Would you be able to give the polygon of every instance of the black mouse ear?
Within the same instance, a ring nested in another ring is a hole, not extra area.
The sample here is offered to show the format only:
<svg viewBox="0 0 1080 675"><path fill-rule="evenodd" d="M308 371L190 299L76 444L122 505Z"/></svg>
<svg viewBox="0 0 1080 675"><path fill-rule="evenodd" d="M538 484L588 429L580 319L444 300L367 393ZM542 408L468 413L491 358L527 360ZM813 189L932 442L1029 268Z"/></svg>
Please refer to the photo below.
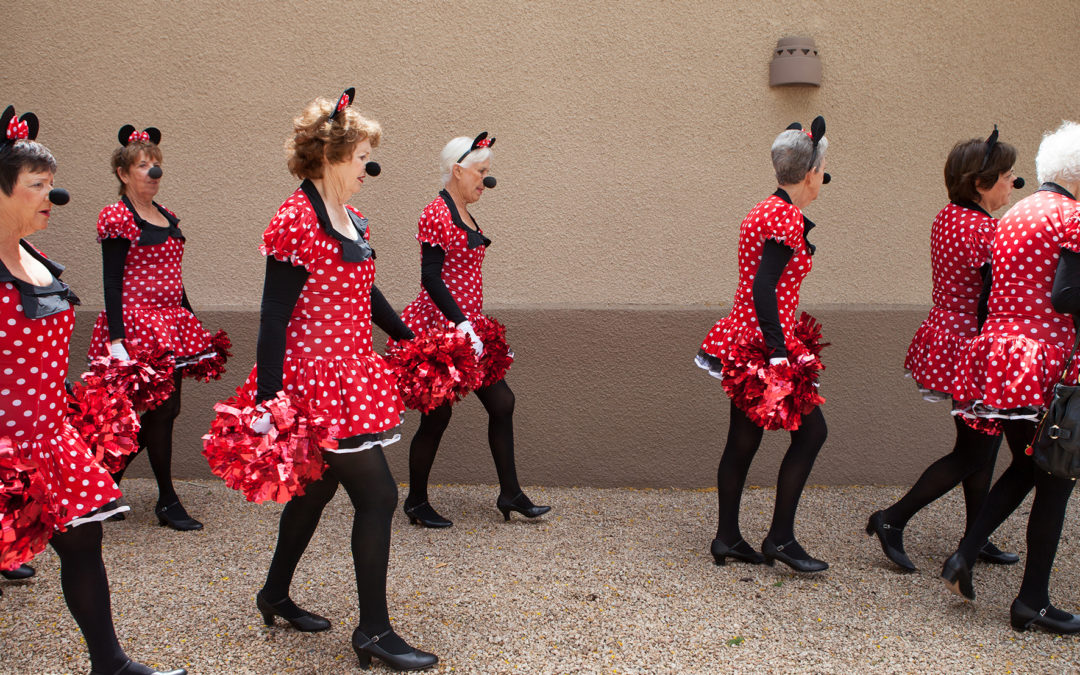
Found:
<svg viewBox="0 0 1080 675"><path fill-rule="evenodd" d="M117 137L122 146L127 146L131 139L131 134L136 130L134 126L130 124L126 124L119 129Z"/></svg>
<svg viewBox="0 0 1080 675"><path fill-rule="evenodd" d="M826 126L824 117L819 115L813 121L811 125L811 137L815 147L821 139L825 136Z"/></svg>
<svg viewBox="0 0 1080 675"><path fill-rule="evenodd" d="M15 117L15 110L13 105L9 105L0 116L0 134L3 134L0 139L6 139L6 134L9 124Z"/></svg>
<svg viewBox="0 0 1080 675"><path fill-rule="evenodd" d="M990 147L997 143L999 137L999 133L997 125L995 123L993 131L986 141L986 144Z"/></svg>
<svg viewBox="0 0 1080 675"><path fill-rule="evenodd" d="M35 140L38 134L39 128L39 121L36 115L31 112L26 112L20 118L20 122L26 123L28 130L27 138L30 140Z"/></svg>
<svg viewBox="0 0 1080 675"><path fill-rule="evenodd" d="M355 95L355 87L350 87L343 92L335 106L335 108L328 117L328 121L333 120L341 111L350 106L354 99Z"/></svg>
<svg viewBox="0 0 1080 675"><path fill-rule="evenodd" d="M794 122L792 123L786 127L786 130L802 130L803 128L800 122Z"/></svg>
<svg viewBox="0 0 1080 675"><path fill-rule="evenodd" d="M149 127L143 130L148 135L150 142L156 145L160 143L161 138L161 134L160 130L155 127Z"/></svg>

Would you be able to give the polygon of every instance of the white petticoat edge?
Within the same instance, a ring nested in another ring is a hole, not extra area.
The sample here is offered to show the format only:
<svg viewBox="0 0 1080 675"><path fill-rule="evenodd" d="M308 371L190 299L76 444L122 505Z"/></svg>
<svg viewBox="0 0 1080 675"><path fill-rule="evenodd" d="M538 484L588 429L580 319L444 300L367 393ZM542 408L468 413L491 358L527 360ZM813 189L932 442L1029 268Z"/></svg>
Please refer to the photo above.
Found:
<svg viewBox="0 0 1080 675"><path fill-rule="evenodd" d="M64 525L65 528L75 527L83 524L105 520L117 514L126 512L131 510L129 506L119 504L119 500L113 500L86 515L75 518Z"/></svg>
<svg viewBox="0 0 1080 675"><path fill-rule="evenodd" d="M358 452L376 447L385 447L394 443L400 440L401 434L395 434L391 437L366 442L355 448L337 448L333 449L325 448L323 452L328 452L336 454L345 454Z"/></svg>
<svg viewBox="0 0 1080 675"><path fill-rule="evenodd" d="M218 356L218 352L212 350L198 355L185 357L181 360L177 360L175 363L175 368L182 368L190 366L202 360L214 358Z"/></svg>
<svg viewBox="0 0 1080 675"><path fill-rule="evenodd" d="M723 379L722 373L713 370L710 365L707 359L705 358L700 353L695 356L695 365L702 369L707 371L709 375L717 379Z"/></svg>
<svg viewBox="0 0 1080 675"><path fill-rule="evenodd" d="M916 381L914 381L913 375L910 370L905 370L904 378L912 380L925 402L936 403L944 401L950 401L953 397L949 394L924 387Z"/></svg>
<svg viewBox="0 0 1080 675"><path fill-rule="evenodd" d="M965 407L952 410L950 414L966 417L970 419L984 418L989 419L1039 421L1046 410L1029 407L1006 410L1001 410L976 402Z"/></svg>

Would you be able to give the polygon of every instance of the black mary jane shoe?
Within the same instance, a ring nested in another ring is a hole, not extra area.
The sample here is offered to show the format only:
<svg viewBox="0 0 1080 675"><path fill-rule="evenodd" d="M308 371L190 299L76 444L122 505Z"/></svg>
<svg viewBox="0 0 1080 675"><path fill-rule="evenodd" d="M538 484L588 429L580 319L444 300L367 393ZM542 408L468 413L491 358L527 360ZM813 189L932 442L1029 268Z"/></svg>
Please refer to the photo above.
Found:
<svg viewBox="0 0 1080 675"><path fill-rule="evenodd" d="M715 538L711 544L710 550L716 565L721 566L725 565L726 558L732 558L736 560L750 564L761 564L765 562L764 556L749 545L744 539L740 538L734 545L730 546L726 545L720 538Z"/></svg>
<svg viewBox="0 0 1080 675"><path fill-rule="evenodd" d="M875 512L870 516L865 530L868 536L877 536L883 552L888 559L905 571L913 572L917 569L905 552L903 544L903 528L888 524L884 519L884 512L880 510Z"/></svg>
<svg viewBox="0 0 1080 675"><path fill-rule="evenodd" d="M517 496L511 499L506 499L501 493L497 500L497 508L503 514L505 522L510 520L510 512L516 512L530 519L536 518L552 510L550 506L541 506L533 504L529 498L521 491Z"/></svg>
<svg viewBox="0 0 1080 675"><path fill-rule="evenodd" d="M410 651L400 654L391 654L378 645L379 641L393 633L393 628L370 638L357 627L352 636L352 646L358 658L360 667L365 670L370 669L372 657L378 658L393 669L400 671L409 671L422 670L433 666L438 663L438 656L412 647Z"/></svg>
<svg viewBox="0 0 1080 675"><path fill-rule="evenodd" d="M109 673L97 670L92 670L90 675L187 675L187 670L182 668L168 671L159 671L131 660L129 660L118 669Z"/></svg>
<svg viewBox="0 0 1080 675"><path fill-rule="evenodd" d="M975 601L976 595L974 589L971 568L959 553L954 553L945 562L940 576L945 582L949 590L971 601Z"/></svg>
<svg viewBox="0 0 1080 675"><path fill-rule="evenodd" d="M1048 632L1060 634L1071 634L1080 632L1080 616L1066 613L1069 619L1059 619L1048 616L1049 611L1055 609L1051 604L1037 611L1032 609L1018 599L1014 599L1010 609L1010 622L1013 629L1022 632L1032 627L1038 627Z"/></svg>
<svg viewBox="0 0 1080 675"><path fill-rule="evenodd" d="M274 625L276 615L286 620L296 630L304 632L318 632L328 630L331 626L330 621L323 617L306 611L300 608L287 597L274 603L266 601L260 590L256 597L257 608L262 615L265 625L270 626Z"/></svg>
<svg viewBox="0 0 1080 675"><path fill-rule="evenodd" d="M195 531L203 529L203 524L190 516L180 502L176 501L171 504L164 507L159 507L155 509L155 513L161 526L166 526L179 531Z"/></svg>
<svg viewBox="0 0 1080 675"><path fill-rule="evenodd" d="M773 566L776 559L784 563L797 572L810 573L825 571L829 568L828 563L814 558L805 552L795 539L783 544L775 544L768 536L763 542L761 551L766 565Z"/></svg>
<svg viewBox="0 0 1080 675"><path fill-rule="evenodd" d="M1002 551L995 545L988 540L978 554L978 560L991 564L1002 565L1010 565L1018 563L1020 559L1017 554Z"/></svg>
<svg viewBox="0 0 1080 675"><path fill-rule="evenodd" d="M403 505L403 511L408 518L410 523L414 525L419 524L425 527L438 529L451 527L454 522L442 516L433 509L433 508L427 500L413 506L407 504Z"/></svg>
<svg viewBox="0 0 1080 675"><path fill-rule="evenodd" d="M0 571L0 575L9 580L23 580L35 576L36 570L32 567L26 564L24 564L10 570Z"/></svg>

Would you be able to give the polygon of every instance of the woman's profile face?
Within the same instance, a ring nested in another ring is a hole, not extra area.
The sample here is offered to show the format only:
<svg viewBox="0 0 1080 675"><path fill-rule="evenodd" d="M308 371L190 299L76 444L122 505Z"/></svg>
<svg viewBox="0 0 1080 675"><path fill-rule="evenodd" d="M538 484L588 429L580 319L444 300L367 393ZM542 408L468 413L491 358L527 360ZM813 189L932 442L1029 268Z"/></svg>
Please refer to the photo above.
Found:
<svg viewBox="0 0 1080 675"><path fill-rule="evenodd" d="M455 166L454 176L458 184L459 192L468 204L474 203L482 196L484 189L483 180L490 172L490 159L485 159L484 161L466 166L459 164Z"/></svg>
<svg viewBox="0 0 1080 675"><path fill-rule="evenodd" d="M369 140L365 139L357 143L351 156L340 162L325 164L324 174L336 183L345 186L350 193L356 193L363 183L366 176L366 163L371 160L372 148Z"/></svg>
<svg viewBox="0 0 1080 675"><path fill-rule="evenodd" d="M994 185L988 189L976 187L981 197L982 205L988 212L992 212L1001 208L1008 204L1013 188L1013 183L1015 176L1015 171L1011 168L1001 174Z"/></svg>
<svg viewBox="0 0 1080 675"><path fill-rule="evenodd" d="M152 199L157 193L160 187L160 178L151 178L148 174L152 168L161 166L161 162L150 157L144 152L140 152L135 161L126 169L118 169L118 176L125 186L125 194L135 193Z"/></svg>
<svg viewBox="0 0 1080 675"><path fill-rule="evenodd" d="M52 205L48 197L54 183L54 173L47 171L33 171L21 170L12 188L12 195L6 195L0 190L0 221L14 224L19 230L21 235L47 228Z"/></svg>

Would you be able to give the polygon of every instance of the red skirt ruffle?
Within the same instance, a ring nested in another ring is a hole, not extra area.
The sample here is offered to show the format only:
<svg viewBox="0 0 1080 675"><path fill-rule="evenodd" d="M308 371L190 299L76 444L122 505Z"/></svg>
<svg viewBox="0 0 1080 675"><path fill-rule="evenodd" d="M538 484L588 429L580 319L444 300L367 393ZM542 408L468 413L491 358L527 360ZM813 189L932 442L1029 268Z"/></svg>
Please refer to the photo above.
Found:
<svg viewBox="0 0 1080 675"><path fill-rule="evenodd" d="M470 339L459 330L444 331L430 331L410 341L390 341L386 353L387 362L397 370L398 388L405 407L427 413L446 403L453 403L463 398L471 391L479 387L483 376Z"/></svg>
<svg viewBox="0 0 1080 675"><path fill-rule="evenodd" d="M305 487L322 476L325 466L321 451L337 447L334 438L339 433L322 414L305 409L302 404L280 392L276 398L263 402L261 411L252 397L242 392L213 406L217 414L211 425L209 433L203 436L204 451L213 473L222 478L230 488L241 490L248 501L259 503L270 500L284 504L294 496L304 494ZM257 434L251 428L252 421L262 417L265 411L271 414L272 427L267 434Z"/></svg>
<svg viewBox="0 0 1080 675"><path fill-rule="evenodd" d="M958 399L974 402L981 416L998 417L1012 417L1008 411L1022 409L1041 409L1047 407L1052 399L1054 386L1060 379L1070 351L1060 346L1047 344L1026 336L983 333L973 340L961 366L962 388ZM1076 382L1080 364L1075 360L1065 381Z"/></svg>
<svg viewBox="0 0 1080 675"><path fill-rule="evenodd" d="M207 352L188 359L177 361L177 367L182 369L182 374L186 377L204 382L220 379L225 372L225 366L231 353L232 342L224 330L219 330L211 339L211 346Z"/></svg>
<svg viewBox="0 0 1080 675"><path fill-rule="evenodd" d="M224 372L224 359L218 350L223 331L213 336L206 330L193 313L180 305L158 308L124 307L125 346L130 354L141 350L156 354L166 352L171 353L185 377L208 379ZM109 336L106 312L102 311L93 328L89 358L109 355ZM207 364L192 371L187 370L208 358L217 360L214 365ZM228 346L226 337L225 350L227 355Z"/></svg>
<svg viewBox="0 0 1080 675"><path fill-rule="evenodd" d="M971 338L964 338L951 331L942 329L925 320L917 330L908 349L904 365L920 388L942 393L952 397L959 397L961 393L961 384L960 369L971 343Z"/></svg>

